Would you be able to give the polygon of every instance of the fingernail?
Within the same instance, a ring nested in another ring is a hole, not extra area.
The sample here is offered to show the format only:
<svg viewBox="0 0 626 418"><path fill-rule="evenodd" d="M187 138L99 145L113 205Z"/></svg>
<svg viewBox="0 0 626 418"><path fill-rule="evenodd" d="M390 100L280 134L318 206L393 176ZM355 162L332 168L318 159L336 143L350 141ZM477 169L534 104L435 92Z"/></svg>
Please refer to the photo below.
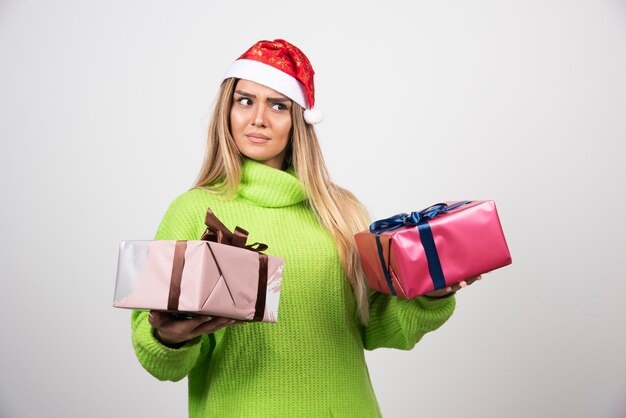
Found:
<svg viewBox="0 0 626 418"><path fill-rule="evenodd" d="M463 281L459 283L459 287L462 288L466 287L467 285L468 284L464 281Z"/></svg>

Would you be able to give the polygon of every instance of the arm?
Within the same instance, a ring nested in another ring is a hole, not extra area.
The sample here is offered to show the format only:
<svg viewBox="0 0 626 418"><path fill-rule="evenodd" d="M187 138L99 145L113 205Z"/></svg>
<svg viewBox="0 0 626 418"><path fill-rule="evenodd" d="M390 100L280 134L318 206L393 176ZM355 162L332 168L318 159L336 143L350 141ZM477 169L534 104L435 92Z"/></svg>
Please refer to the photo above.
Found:
<svg viewBox="0 0 626 418"><path fill-rule="evenodd" d="M168 347L159 341L155 336L155 328L150 324L148 312L140 311L134 311L132 315L132 343L138 360L147 371L158 379L177 381L182 379L193 369L200 353L201 337L193 338L177 348ZM198 222L202 223L202 214L198 221L198 215L192 205L187 204L186 194L175 200L168 209L158 229L155 239L198 239Z"/></svg>
<svg viewBox="0 0 626 418"><path fill-rule="evenodd" d="M371 350L382 347L410 350L425 334L438 328L452 315L455 307L455 298L453 294L440 298L433 298L426 296L422 296L409 300L396 297L373 291L370 295L370 320L367 326L363 328L362 335L365 349Z"/></svg>
<svg viewBox="0 0 626 418"><path fill-rule="evenodd" d="M150 324L148 320L149 312L139 311L134 311L132 315L132 343L137 357L142 366L151 374L160 380L165 380L178 381L185 377L194 367L200 352L200 345L201 337L188 341L181 347L177 348L170 348L161 343L154 335L154 329Z"/></svg>

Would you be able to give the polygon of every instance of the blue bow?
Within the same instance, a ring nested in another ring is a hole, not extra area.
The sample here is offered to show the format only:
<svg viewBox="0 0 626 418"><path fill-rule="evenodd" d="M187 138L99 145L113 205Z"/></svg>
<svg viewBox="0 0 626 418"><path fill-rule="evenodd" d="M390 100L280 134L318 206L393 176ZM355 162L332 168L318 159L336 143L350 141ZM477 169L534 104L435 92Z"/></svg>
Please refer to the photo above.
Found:
<svg viewBox="0 0 626 418"><path fill-rule="evenodd" d="M438 203L420 211L414 211L409 214L403 213L387 218L376 221L371 224L369 228L371 233L384 232L398 228L402 226L416 226L422 222L433 219L460 206L472 202L470 201L462 201L450 206L444 203Z"/></svg>
<svg viewBox="0 0 626 418"><path fill-rule="evenodd" d="M462 201L449 206L444 203L440 203L436 204L417 212L412 212L409 214L403 213L387 218L376 221L371 224L369 229L371 233L375 233L378 252L387 284L392 295L396 295L383 253L382 245L380 241L380 235L385 232L399 228L403 226L418 226L423 246L427 257L430 273L434 283L435 289L445 287L445 281L434 242L434 238L427 221L435 218L462 205L470 203L472 201Z"/></svg>

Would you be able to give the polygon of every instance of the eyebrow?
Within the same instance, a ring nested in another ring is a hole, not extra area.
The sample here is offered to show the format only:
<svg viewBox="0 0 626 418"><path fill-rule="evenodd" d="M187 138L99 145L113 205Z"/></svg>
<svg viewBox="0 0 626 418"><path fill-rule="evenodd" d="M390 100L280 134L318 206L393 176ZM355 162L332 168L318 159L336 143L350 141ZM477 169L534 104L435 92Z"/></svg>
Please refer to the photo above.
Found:
<svg viewBox="0 0 626 418"><path fill-rule="evenodd" d="M292 101L289 98L285 97L267 97L267 100L271 102L288 102ZM248 97L256 99L257 97L256 95L246 92L242 90L236 90L235 93L245 97Z"/></svg>

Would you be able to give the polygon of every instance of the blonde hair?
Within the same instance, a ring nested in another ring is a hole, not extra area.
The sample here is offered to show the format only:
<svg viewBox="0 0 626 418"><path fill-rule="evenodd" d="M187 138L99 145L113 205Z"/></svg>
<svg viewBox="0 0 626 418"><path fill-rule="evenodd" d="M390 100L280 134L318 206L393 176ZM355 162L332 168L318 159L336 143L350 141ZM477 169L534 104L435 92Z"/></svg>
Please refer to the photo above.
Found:
<svg viewBox="0 0 626 418"><path fill-rule="evenodd" d="M330 179L314 128L305 122L302 107L292 101L292 110L291 155L286 155L286 161L290 161L306 191L309 204L322 226L330 232L337 244L340 261L353 290L356 302L358 314L363 324L368 323L369 315L368 290L352 234L367 228L369 217L365 209L352 193L334 184ZM223 82L219 91L209 127L205 158L193 188L204 188L212 192L230 195L235 193L240 180L242 156L236 146L230 131L229 116L237 79L229 78Z"/></svg>

